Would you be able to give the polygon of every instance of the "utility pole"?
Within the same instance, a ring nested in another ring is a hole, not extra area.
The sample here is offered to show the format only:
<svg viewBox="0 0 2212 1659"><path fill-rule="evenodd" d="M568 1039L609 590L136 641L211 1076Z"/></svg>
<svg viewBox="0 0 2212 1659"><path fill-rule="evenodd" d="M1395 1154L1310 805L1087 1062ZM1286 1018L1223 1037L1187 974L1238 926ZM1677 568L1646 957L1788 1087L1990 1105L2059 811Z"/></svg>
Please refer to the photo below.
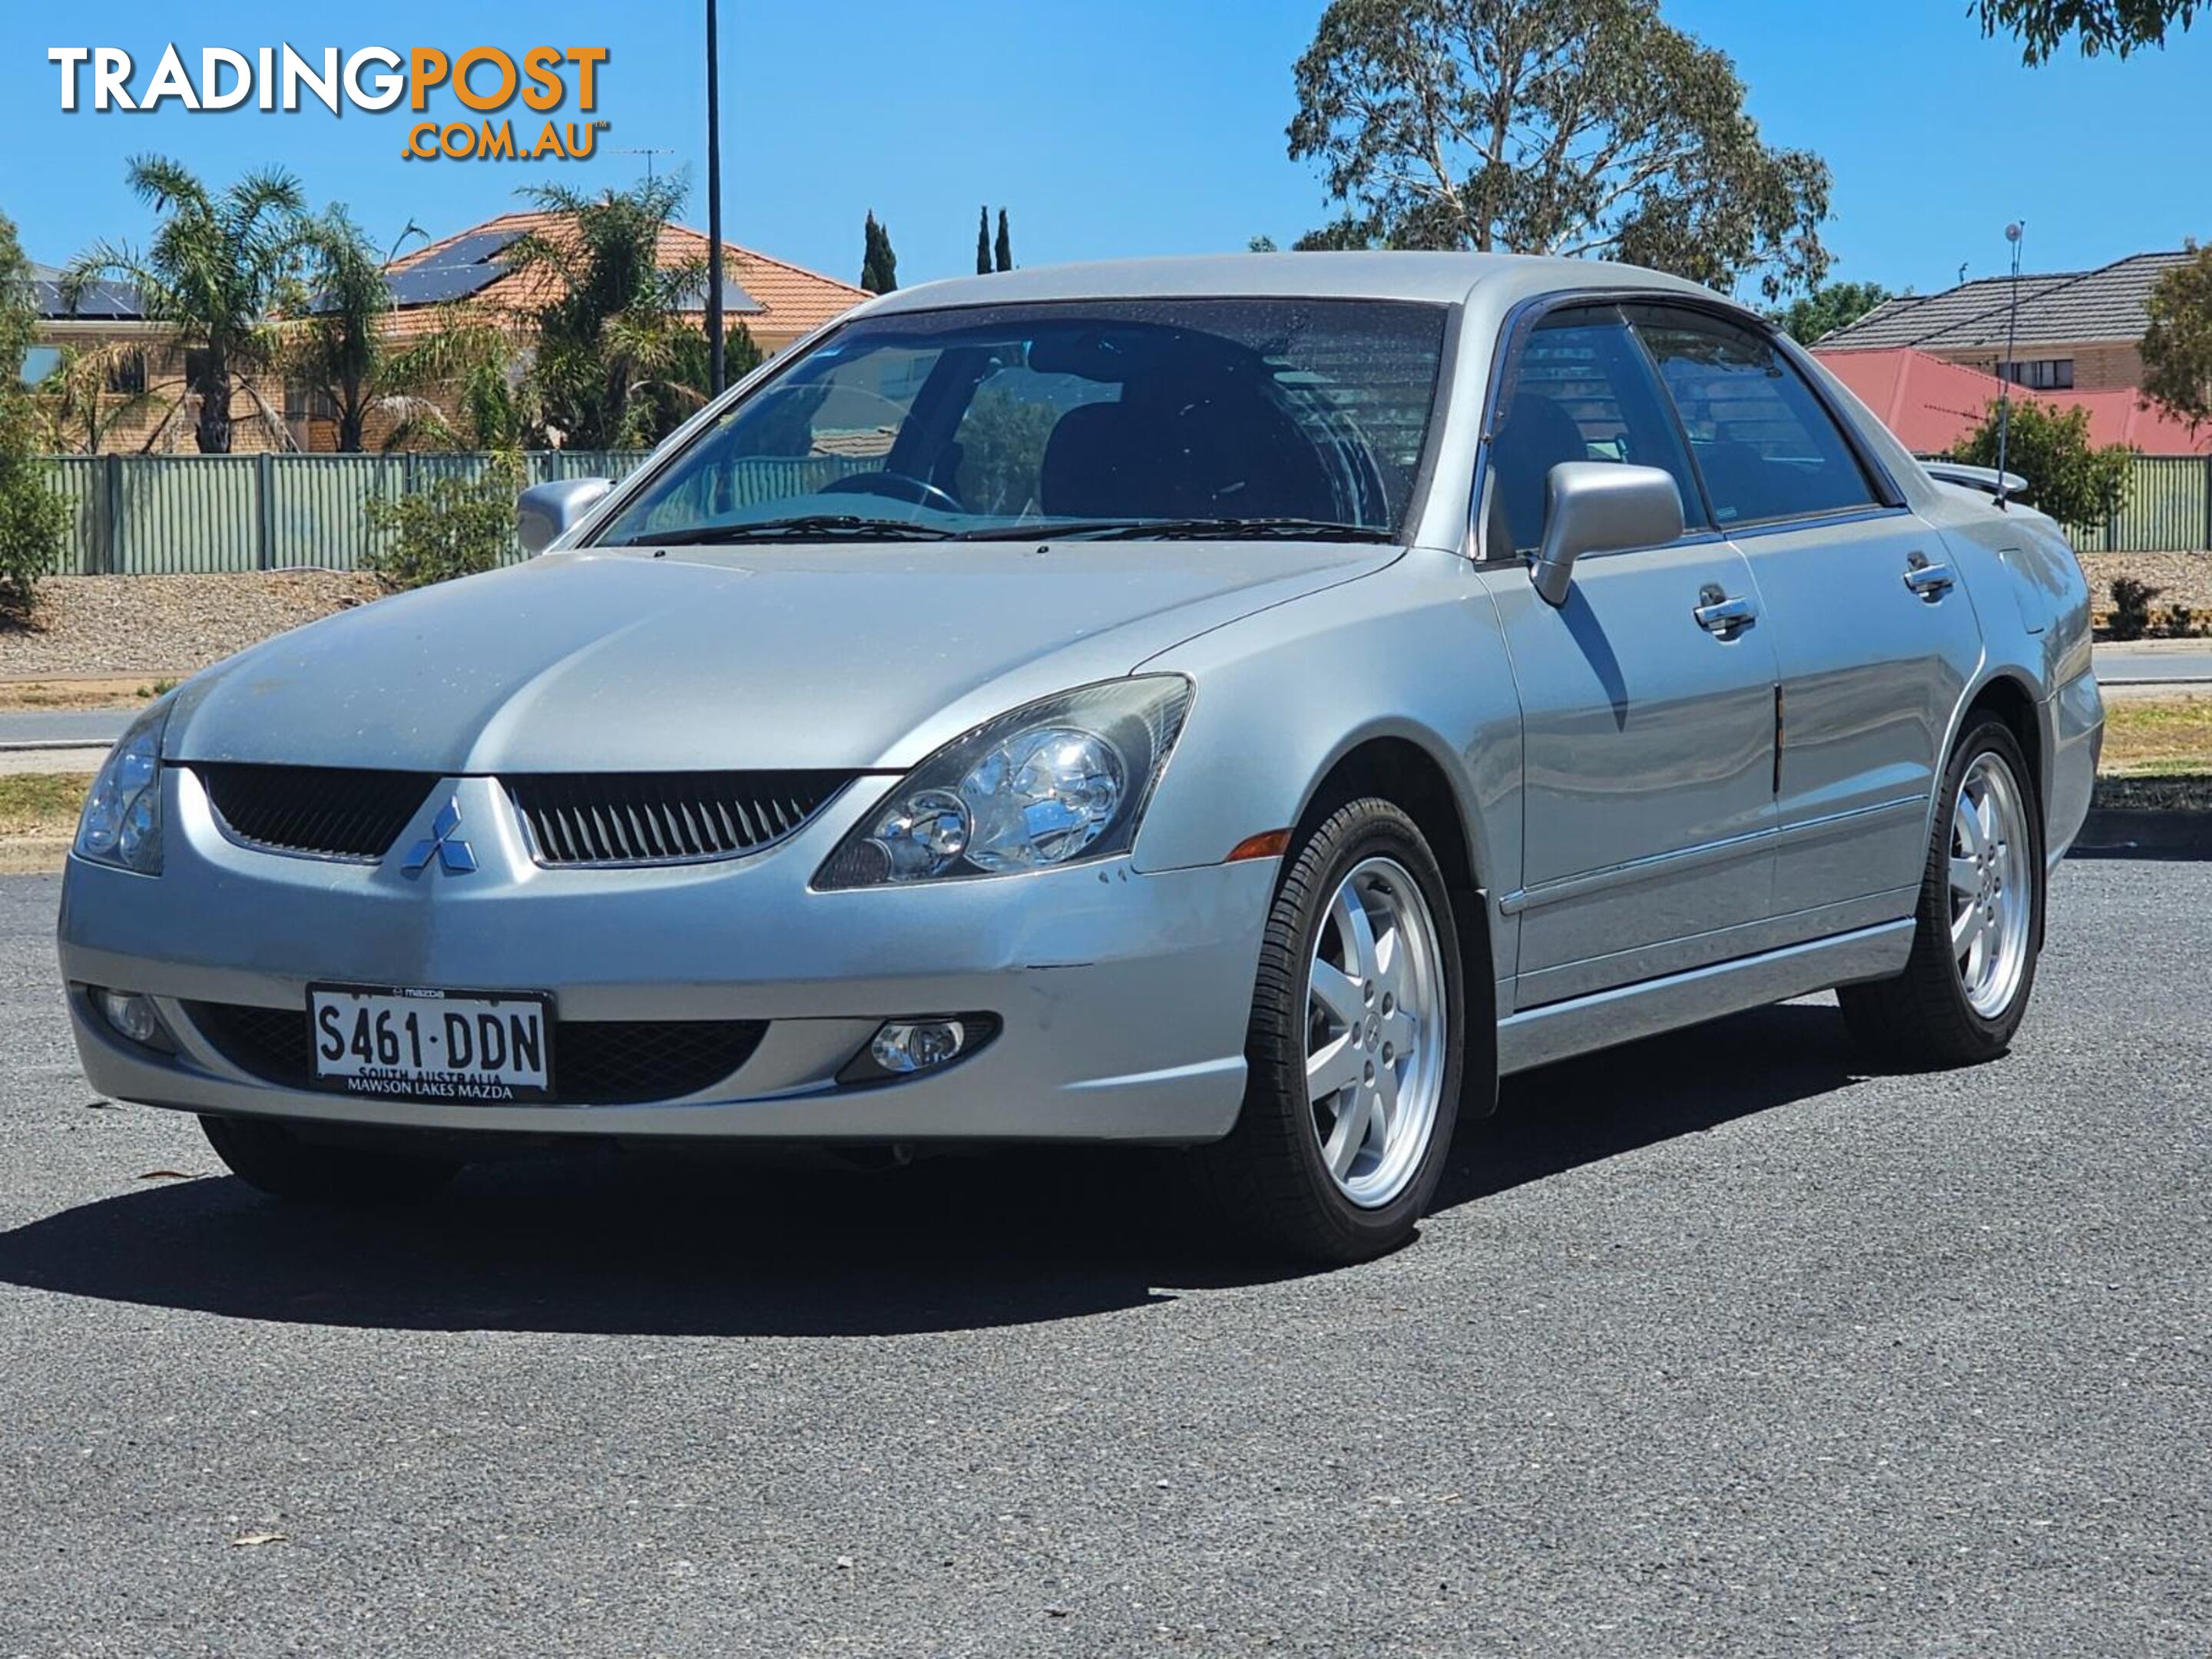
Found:
<svg viewBox="0 0 2212 1659"><path fill-rule="evenodd" d="M726 368L723 305L724 253L721 219L719 86L718 0L706 0L706 39L708 118L708 185L710 247L707 319L710 357L710 389L716 397L725 390Z"/></svg>

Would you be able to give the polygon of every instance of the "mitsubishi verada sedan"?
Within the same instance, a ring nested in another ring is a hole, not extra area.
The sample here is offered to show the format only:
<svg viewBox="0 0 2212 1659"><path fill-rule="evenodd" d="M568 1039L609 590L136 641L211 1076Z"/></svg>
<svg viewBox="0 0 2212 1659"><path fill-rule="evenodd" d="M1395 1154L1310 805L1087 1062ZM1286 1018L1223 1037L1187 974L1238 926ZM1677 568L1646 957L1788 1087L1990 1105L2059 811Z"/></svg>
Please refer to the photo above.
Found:
<svg viewBox="0 0 2212 1659"><path fill-rule="evenodd" d="M341 614L243 652L149 708L91 789L63 893L60 959L84 1069L106 1095L196 1113L230 1170L282 1198L356 1201L421 1196L488 1152L566 1137L787 1144L866 1155L1024 1143L1141 1143L1176 1149L1206 1203L1268 1248L1322 1261L1363 1259L1407 1241L1436 1188L1456 1121L1491 1110L1501 1074L1832 987L1846 1022L1887 1060L1951 1066L2003 1054L2031 998L2051 876L2084 819L2102 731L2082 573L2056 525L2014 501L1931 477L1847 392L1759 318L1697 286L1622 265L1470 255L1317 253L1133 262L1001 274L906 289L864 305L708 406L623 483L540 486L522 502L526 562Z"/></svg>

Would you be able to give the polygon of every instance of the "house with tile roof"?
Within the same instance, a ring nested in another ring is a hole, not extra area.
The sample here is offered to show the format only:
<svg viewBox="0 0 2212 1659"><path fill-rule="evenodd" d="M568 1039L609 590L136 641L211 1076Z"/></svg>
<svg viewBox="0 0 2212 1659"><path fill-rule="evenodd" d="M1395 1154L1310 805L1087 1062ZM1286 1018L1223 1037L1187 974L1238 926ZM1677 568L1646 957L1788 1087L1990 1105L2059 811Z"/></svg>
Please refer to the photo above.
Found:
<svg viewBox="0 0 2212 1659"><path fill-rule="evenodd" d="M34 386L63 371L67 356L86 360L92 378L77 382L99 404L94 416L99 449L109 452L193 453L198 397L190 390L198 354L182 344L173 325L147 317L139 293L127 283L105 280L89 282L71 303L61 269L33 262L29 268L37 321L21 373ZM252 373L238 372L234 384L232 450L240 453L295 448L297 436L283 421L283 391L276 384L261 385ZM92 441L80 412L62 434L63 441L81 447Z"/></svg>
<svg viewBox="0 0 2212 1659"><path fill-rule="evenodd" d="M387 265L397 308L392 326L397 337L411 340L434 327L438 307L462 300L492 314L517 312L541 301L551 279L539 273L509 270L501 254L527 234L556 238L565 234L564 216L549 211L520 211L506 214L403 255ZM732 325L741 322L765 355L776 353L871 296L864 289L755 251L725 242L724 313ZM661 228L658 257L665 268L705 259L711 246L704 234L670 222ZM703 284L692 315L703 327L706 307Z"/></svg>
<svg viewBox="0 0 2212 1659"><path fill-rule="evenodd" d="M510 320L520 330L526 313L557 291L557 279L547 271L515 267L501 256L527 235L557 240L569 234L565 216L552 211L518 211L502 215L407 252L386 264L394 306L385 328L391 344L403 349L441 327L447 307L463 306L496 323ZM722 308L732 332L742 325L764 356L775 355L871 296L860 288L748 248L726 242ZM662 227L656 252L664 269L704 262L711 245L706 236L687 227L669 222ZM323 450L335 447L335 411L315 407L298 427L303 449ZM391 429L391 417L373 412L366 433L367 447L378 448ZM703 330L707 318L704 282L688 317Z"/></svg>
<svg viewBox="0 0 2212 1659"><path fill-rule="evenodd" d="M2017 319L2013 319L2014 284L2007 276L1977 279L1934 295L1898 296L1816 343L1821 354L1909 350L2002 378L2037 391L2135 392L2144 374L2140 346L2148 322L2145 302L2161 276L2194 256L2185 250L2136 254L2093 270L2020 277Z"/></svg>

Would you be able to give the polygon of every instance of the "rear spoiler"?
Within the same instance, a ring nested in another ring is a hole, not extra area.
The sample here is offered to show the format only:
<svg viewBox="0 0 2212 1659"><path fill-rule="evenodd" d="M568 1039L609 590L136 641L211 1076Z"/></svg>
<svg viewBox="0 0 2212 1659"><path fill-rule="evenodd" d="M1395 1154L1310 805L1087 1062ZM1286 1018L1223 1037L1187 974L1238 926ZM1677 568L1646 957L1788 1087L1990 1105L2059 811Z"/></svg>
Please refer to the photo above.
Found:
<svg viewBox="0 0 2212 1659"><path fill-rule="evenodd" d="M1923 460L1923 469L1936 480L1973 489L1995 498L2001 491L2007 500L2024 500L2029 487L2027 480L2017 474L1942 459Z"/></svg>

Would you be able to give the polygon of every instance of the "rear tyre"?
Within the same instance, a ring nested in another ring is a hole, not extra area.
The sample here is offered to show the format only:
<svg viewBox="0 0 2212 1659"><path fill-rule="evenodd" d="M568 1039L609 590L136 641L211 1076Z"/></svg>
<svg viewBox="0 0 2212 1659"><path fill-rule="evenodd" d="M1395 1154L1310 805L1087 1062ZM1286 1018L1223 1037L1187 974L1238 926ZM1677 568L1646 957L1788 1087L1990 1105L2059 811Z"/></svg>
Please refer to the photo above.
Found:
<svg viewBox="0 0 2212 1659"><path fill-rule="evenodd" d="M285 1200L356 1207L413 1203L430 1197L447 1185L463 1165L458 1161L401 1151L356 1146L325 1145L305 1139L283 1124L260 1119L204 1116L199 1120L210 1144L233 1173L264 1194Z"/></svg>
<svg viewBox="0 0 2212 1659"><path fill-rule="evenodd" d="M1237 1125L1226 1139L1199 1152L1214 1199L1244 1232L1278 1250L1311 1261L1340 1264L1376 1257L1409 1240L1441 1177L1456 1117L1462 1067L1464 994L1450 894L1433 853L1413 821L1391 802L1364 797L1340 806L1292 852L1267 920L1247 1042L1248 1089Z"/></svg>
<svg viewBox="0 0 2212 1659"><path fill-rule="evenodd" d="M1981 717L1962 735L1945 773L1918 904L1913 949L1904 973L1891 980L1838 988L1846 1024L1856 1038L1887 1060L1917 1066L1948 1066L1982 1062L2004 1054L2026 1012L2034 979L2042 927L2045 869L2039 819L2024 757L2010 728L1994 714Z"/></svg>

